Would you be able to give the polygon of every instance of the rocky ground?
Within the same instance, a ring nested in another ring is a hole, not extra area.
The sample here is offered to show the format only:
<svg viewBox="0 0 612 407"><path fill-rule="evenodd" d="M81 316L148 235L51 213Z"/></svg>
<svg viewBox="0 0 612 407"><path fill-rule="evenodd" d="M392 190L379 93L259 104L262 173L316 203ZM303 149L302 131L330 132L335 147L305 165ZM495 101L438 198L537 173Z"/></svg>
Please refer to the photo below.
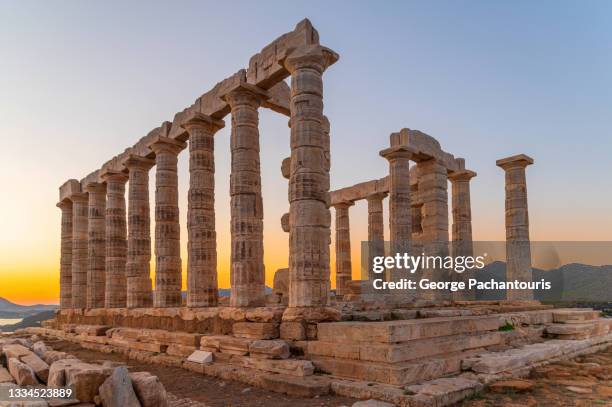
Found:
<svg viewBox="0 0 612 407"><path fill-rule="evenodd" d="M350 406L357 400L330 395L310 399L293 397L252 387L236 382L222 380L194 373L184 369L143 363L127 359L121 355L101 353L85 349L76 344L64 341L47 342L56 350L67 352L86 362L95 362L107 360L127 363L130 372L147 371L158 377L168 392L173 398L188 399L199 402L208 407L266 407L270 406L287 407L329 407ZM185 404L173 402L172 405L192 406L185 401Z"/></svg>
<svg viewBox="0 0 612 407"><path fill-rule="evenodd" d="M534 369L530 377L524 380L509 380L493 384L488 390L460 404L464 407L538 407L561 406L589 407L594 406L605 406L612 407L612 347L604 351L590 355L581 356L569 361L557 363Z"/></svg>

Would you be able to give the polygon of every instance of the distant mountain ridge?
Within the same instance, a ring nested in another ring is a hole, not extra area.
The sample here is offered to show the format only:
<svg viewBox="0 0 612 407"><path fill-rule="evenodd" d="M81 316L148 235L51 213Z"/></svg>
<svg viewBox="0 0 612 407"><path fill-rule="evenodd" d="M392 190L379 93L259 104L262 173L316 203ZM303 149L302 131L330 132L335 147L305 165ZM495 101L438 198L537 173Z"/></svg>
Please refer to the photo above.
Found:
<svg viewBox="0 0 612 407"><path fill-rule="evenodd" d="M56 305L39 304L31 305L22 305L16 304L4 298L0 297L0 311L13 312L27 312L51 310L57 309L59 307Z"/></svg>

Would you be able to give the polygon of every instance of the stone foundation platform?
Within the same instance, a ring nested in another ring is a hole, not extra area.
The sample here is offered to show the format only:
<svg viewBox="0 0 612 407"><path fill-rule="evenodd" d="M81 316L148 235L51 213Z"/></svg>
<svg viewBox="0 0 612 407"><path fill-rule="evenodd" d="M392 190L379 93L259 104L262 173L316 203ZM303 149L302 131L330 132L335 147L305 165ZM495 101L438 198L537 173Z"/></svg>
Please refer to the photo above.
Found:
<svg viewBox="0 0 612 407"><path fill-rule="evenodd" d="M72 310L59 312L56 319L41 328L29 328L28 332L72 341L90 349L106 353L117 352L136 360L184 368L196 372L288 394L310 397L331 392L347 396L384 400L400 406L440 406L449 405L471 395L494 381L511 377L525 377L533 367L586 353L595 352L612 345L612 319L600 318L599 312L588 309L554 309L531 303L507 303L494 302L487 304L467 303L450 307L342 311L342 321L303 325L298 321L282 322L283 306L247 309L222 307L199 310L190 309ZM188 360L195 351L201 352L210 363L200 363ZM365 315L382 318L376 321L363 320ZM502 309L513 312L496 312Z"/></svg>

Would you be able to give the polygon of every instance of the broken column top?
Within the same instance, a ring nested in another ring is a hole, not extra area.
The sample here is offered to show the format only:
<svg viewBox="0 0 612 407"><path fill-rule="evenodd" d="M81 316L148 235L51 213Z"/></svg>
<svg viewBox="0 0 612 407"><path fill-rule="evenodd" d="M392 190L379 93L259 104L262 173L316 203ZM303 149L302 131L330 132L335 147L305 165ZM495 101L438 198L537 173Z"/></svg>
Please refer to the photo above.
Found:
<svg viewBox="0 0 612 407"><path fill-rule="evenodd" d="M525 167L534 163L534 159L524 154L520 154L512 156L506 158L500 159L496 161L496 165L500 167L505 170L518 167Z"/></svg>
<svg viewBox="0 0 612 407"><path fill-rule="evenodd" d="M421 131L407 128L404 128L399 131L390 135L390 143L391 147L405 146L411 148L414 152L414 161L425 161L431 159L436 159L442 165L446 167L449 172L457 171L463 169L465 165L464 159L456 158L451 154L444 151L438 141L433 137Z"/></svg>

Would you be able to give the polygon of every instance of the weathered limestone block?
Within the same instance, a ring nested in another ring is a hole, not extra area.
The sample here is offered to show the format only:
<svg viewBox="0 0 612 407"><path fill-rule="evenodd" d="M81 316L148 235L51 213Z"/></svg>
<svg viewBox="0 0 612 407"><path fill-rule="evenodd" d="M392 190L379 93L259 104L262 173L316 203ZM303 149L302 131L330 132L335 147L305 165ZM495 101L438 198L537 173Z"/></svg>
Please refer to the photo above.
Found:
<svg viewBox="0 0 612 407"><path fill-rule="evenodd" d="M351 280L352 276L351 250L350 237L349 208L354 205L354 202L343 202L334 205L336 213L335 219L336 237L335 247L336 251L336 295L341 296L348 293L347 283Z"/></svg>
<svg viewBox="0 0 612 407"><path fill-rule="evenodd" d="M26 364L21 362L16 358L8 358L8 370L15 380L16 383L21 386L36 385L40 383L36 378L35 372Z"/></svg>
<svg viewBox="0 0 612 407"><path fill-rule="evenodd" d="M246 320L252 322L275 322L280 323L284 309L280 307L259 307L253 309L247 310L245 316Z"/></svg>
<svg viewBox="0 0 612 407"><path fill-rule="evenodd" d="M506 196L505 203L506 245L506 281L519 281L528 282L532 281L531 258L529 239L529 228L527 194L525 168L534 163L533 159L523 154L497 160L495 164L505 170L505 190ZM508 300L528 300L533 299L533 292L529 290L520 290L508 290L506 295Z"/></svg>
<svg viewBox="0 0 612 407"><path fill-rule="evenodd" d="M326 377L316 376L314 375L301 377L275 373L271 374L261 374L261 385L264 389L299 397L313 398L329 394L330 390L330 380Z"/></svg>
<svg viewBox="0 0 612 407"><path fill-rule="evenodd" d="M44 353L42 357L45 362L51 366L54 363L61 360L76 360L76 357L67 353L59 351L55 351L51 350Z"/></svg>
<svg viewBox="0 0 612 407"><path fill-rule="evenodd" d="M82 402L93 402L95 397L98 393L100 387L112 373L112 369L106 368L99 365L90 364L81 362L65 367L65 372L66 386L71 386L74 390L74 396Z"/></svg>
<svg viewBox="0 0 612 407"><path fill-rule="evenodd" d="M175 344L171 344L167 346L166 352L167 354L173 356L185 357L189 357L197 348L195 346L191 346Z"/></svg>
<svg viewBox="0 0 612 407"><path fill-rule="evenodd" d="M167 407L168 405L167 393L162 383L160 382L158 377L146 372L136 372L129 375L133 385L134 389L142 407Z"/></svg>
<svg viewBox="0 0 612 407"><path fill-rule="evenodd" d="M577 323L581 324L585 322L595 320L599 318L601 313L600 311L595 311L591 309L577 309L573 310L552 310L553 321L556 323L562 323L566 324Z"/></svg>
<svg viewBox="0 0 612 407"><path fill-rule="evenodd" d="M186 361L199 364L205 364L212 363L213 361L213 353L208 351L195 350L192 354L190 354Z"/></svg>
<svg viewBox="0 0 612 407"><path fill-rule="evenodd" d="M279 337L279 328L278 323L272 322L238 322L233 325L233 334L238 337L254 339L273 339Z"/></svg>
<svg viewBox="0 0 612 407"><path fill-rule="evenodd" d="M284 359L266 359L246 357L239 358L232 358L232 364L238 364L245 367L255 369L301 377L312 375L314 372L314 366L311 361L306 360Z"/></svg>
<svg viewBox="0 0 612 407"><path fill-rule="evenodd" d="M330 237L329 188L329 173L326 167L325 153L328 143L323 129L322 75L326 68L338 60L338 55L329 49L316 45L296 48L284 61L284 66L291 74L291 166L289 183L290 221L290 242L289 265L290 272L289 307L324 307L327 303L329 287L329 249Z"/></svg>
<svg viewBox="0 0 612 407"><path fill-rule="evenodd" d="M224 122L202 114L196 113L187 119L183 126L189 133L189 157L190 184L188 196L188 259L187 282L187 307L213 307L218 303L217 262L214 199L215 174L214 151L214 136L217 131L225 126Z"/></svg>
<svg viewBox="0 0 612 407"><path fill-rule="evenodd" d="M72 237L72 265L71 269L72 283L72 308L85 308L87 304L87 269L88 247L88 241L87 237L88 229L87 221L88 217L88 198L86 193L75 193L70 198L73 204Z"/></svg>
<svg viewBox="0 0 612 407"><path fill-rule="evenodd" d="M373 399L369 399L369 400L360 401L353 403L351 407L392 407L395 405L393 404L382 401Z"/></svg>
<svg viewBox="0 0 612 407"><path fill-rule="evenodd" d="M149 146L155 154L156 168L155 217L155 246L156 264L154 302L154 306L158 308L181 306L182 301L181 294L181 284L180 229L178 199L178 176L177 172L178 154L186 147L185 143L165 137L156 137Z"/></svg>
<svg viewBox="0 0 612 407"><path fill-rule="evenodd" d="M15 383L15 381L13 377L6 368L0 366L0 383Z"/></svg>
<svg viewBox="0 0 612 407"><path fill-rule="evenodd" d="M106 263L105 308L122 308L126 307L127 297L126 262L127 256L127 227L125 193L125 184L129 179L123 172L107 171L101 174L101 178L106 182L107 188L106 215Z"/></svg>
<svg viewBox="0 0 612 407"><path fill-rule="evenodd" d="M43 341L38 341L34 343L32 347L32 351L40 357L44 357L42 356L51 349L48 347L46 345Z"/></svg>
<svg viewBox="0 0 612 407"><path fill-rule="evenodd" d="M126 269L127 291L127 308L140 308L151 307L153 303L152 296L152 283L150 275L151 247L149 188L149 171L155 163L153 160L134 155L130 155L123 163L129 174L128 209L128 233Z"/></svg>
<svg viewBox="0 0 612 407"><path fill-rule="evenodd" d="M305 326L302 322L294 321L290 321L286 322L282 322L280 326L280 338L287 340L295 340L300 341L306 339L306 330Z"/></svg>
<svg viewBox="0 0 612 407"><path fill-rule="evenodd" d="M437 379L426 383L408 386L407 390L418 396L414 397L424 401L424 405L436 405L443 406L454 405L471 396L476 394L483 389L483 384L476 380L459 376L458 377L444 378Z"/></svg>
<svg viewBox="0 0 612 407"><path fill-rule="evenodd" d="M476 316L468 317L433 318L408 320L376 322L349 322L319 323L318 328L318 340L340 343L352 342L385 343L403 342L407 341L453 335L490 331L497 331L499 327L499 319L495 316Z"/></svg>
<svg viewBox="0 0 612 407"><path fill-rule="evenodd" d="M106 245L105 225L106 199L106 185L102 183L93 182L85 185L85 190L88 194L88 256L87 279L87 308L103 308L105 299L105 267Z"/></svg>
<svg viewBox="0 0 612 407"><path fill-rule="evenodd" d="M102 402L105 407L141 407L141 404L138 399L134 390L132 384L127 368L123 367L116 367L112 374L100 387L99 391Z"/></svg>
<svg viewBox="0 0 612 407"><path fill-rule="evenodd" d="M107 331L112 328L111 326L101 325L79 325L75 327L75 332L78 334L82 334L90 336L105 336Z"/></svg>
<svg viewBox="0 0 612 407"><path fill-rule="evenodd" d="M290 352L289 347L286 341L282 340L254 340L249 346L249 355L252 357L268 359L285 359L290 356Z"/></svg>
<svg viewBox="0 0 612 407"><path fill-rule="evenodd" d="M253 341L250 339L233 337L229 336L217 335L219 336L203 336L201 340L201 350L226 353L237 355L247 355L249 351L249 346Z"/></svg>
<svg viewBox="0 0 612 407"><path fill-rule="evenodd" d="M244 83L239 85L226 94L224 98L231 107L232 115L231 150L232 155L230 188L231 204L231 255L230 284L231 288L230 305L236 307L244 307L261 306L265 304L265 278L263 258L263 208L261 187L258 108L268 96L266 92L254 86Z"/></svg>
<svg viewBox="0 0 612 407"><path fill-rule="evenodd" d="M71 308L72 300L72 248L73 244L72 240L73 218L73 205L71 201L66 199L56 205L62 210L61 221L60 276L60 308L63 309Z"/></svg>
<svg viewBox="0 0 612 407"><path fill-rule="evenodd" d="M30 367L37 377L42 383L46 383L48 379L49 371L49 365L34 353L21 357L21 361Z"/></svg>
<svg viewBox="0 0 612 407"><path fill-rule="evenodd" d="M32 354L32 352L26 347L20 344L14 343L13 344L3 345L2 348L2 352L5 356L7 360L10 358L14 358L19 359L24 356Z"/></svg>

